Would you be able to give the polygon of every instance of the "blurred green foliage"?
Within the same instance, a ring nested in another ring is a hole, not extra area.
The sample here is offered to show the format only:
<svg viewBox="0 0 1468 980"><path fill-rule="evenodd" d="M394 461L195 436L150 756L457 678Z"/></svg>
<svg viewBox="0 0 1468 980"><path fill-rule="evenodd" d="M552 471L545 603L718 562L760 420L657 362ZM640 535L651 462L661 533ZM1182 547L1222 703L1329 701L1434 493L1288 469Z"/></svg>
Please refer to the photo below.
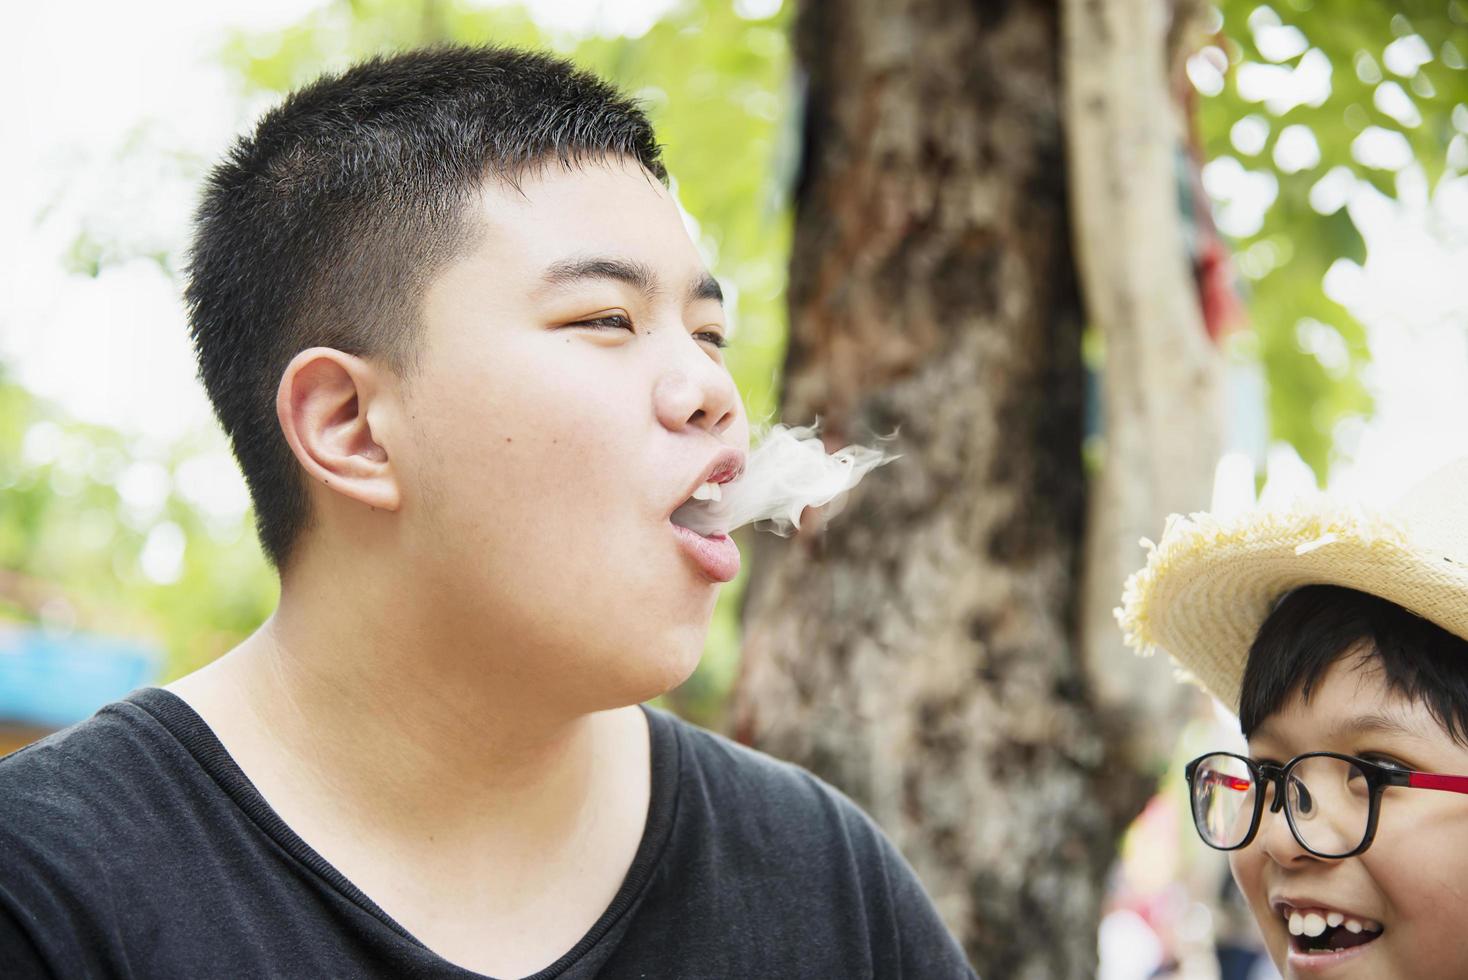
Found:
<svg viewBox="0 0 1468 980"><path fill-rule="evenodd" d="M1222 0L1219 42L1226 60L1220 92L1201 101L1199 122L1208 160L1233 159L1278 190L1258 229L1234 242L1249 289L1248 305L1254 333L1244 343L1256 348L1268 381L1272 437L1290 442L1324 481L1337 422L1349 416L1370 414L1371 400L1361 376L1369 355L1364 327L1326 293L1322 280L1335 261L1363 263L1367 248L1344 203L1349 186L1362 180L1385 196L1396 198L1402 164L1420 166L1431 187L1447 173L1468 169L1468 5L1462 0L1281 0L1273 5L1247 0ZM1195 59L1192 74L1206 92L1211 78L1206 52ZM1407 149L1396 162L1378 148L1394 144ZM1321 347L1345 351L1345 357L1321 358ZM1305 102L1287 96L1296 85Z"/></svg>
<svg viewBox="0 0 1468 980"><path fill-rule="evenodd" d="M159 450L109 428L72 421L0 372L0 569L7 571L0 592L0 619L61 629L84 628L135 639L166 653L169 674L181 674L210 662L258 625L275 605L277 586L254 542L249 514L222 517L206 513L178 491L178 470L216 443L208 434ZM143 559L150 542L165 551L180 538L188 543L177 561ZM151 487L144 500L121 489L140 481ZM167 573L150 577L147 571L161 566Z"/></svg>

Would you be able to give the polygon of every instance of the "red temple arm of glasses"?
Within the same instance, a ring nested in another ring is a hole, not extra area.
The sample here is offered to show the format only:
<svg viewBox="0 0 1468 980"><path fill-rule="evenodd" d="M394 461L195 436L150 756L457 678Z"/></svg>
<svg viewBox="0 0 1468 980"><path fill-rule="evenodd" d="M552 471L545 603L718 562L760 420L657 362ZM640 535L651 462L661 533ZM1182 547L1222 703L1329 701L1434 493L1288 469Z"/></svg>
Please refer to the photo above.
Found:
<svg viewBox="0 0 1468 980"><path fill-rule="evenodd" d="M1468 794L1468 777L1435 774L1420 772L1409 772L1408 785L1412 787L1433 789Z"/></svg>

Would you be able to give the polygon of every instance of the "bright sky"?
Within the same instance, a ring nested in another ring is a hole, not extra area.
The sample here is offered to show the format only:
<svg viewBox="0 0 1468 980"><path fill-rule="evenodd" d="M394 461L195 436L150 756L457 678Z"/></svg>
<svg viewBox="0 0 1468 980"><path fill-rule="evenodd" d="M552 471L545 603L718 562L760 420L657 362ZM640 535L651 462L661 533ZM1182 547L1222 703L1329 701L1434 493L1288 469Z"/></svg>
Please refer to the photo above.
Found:
<svg viewBox="0 0 1468 980"><path fill-rule="evenodd" d="M12 29L0 39L0 82L13 96L0 177L7 192L0 200L0 351L25 385L81 418L105 423L136 436L141 457L158 456L182 436L213 428L209 408L197 381L176 285L148 258L128 259L93 278L67 271L65 257L82 229L133 254L181 253L202 169L264 106L246 104L212 60L215 49L229 27L262 29L288 24L320 4L319 0L256 0L228 3L151 0L146 18L127 4L92 2L23 5L7 13ZM1368 381L1379 403L1372 423L1347 425L1340 435L1347 458L1335 481L1370 496L1387 496L1468 448L1468 293L1461 284L1468 265L1468 180L1459 180L1432 201L1409 179L1400 205L1360 189L1350 195L1351 213L1366 233L1370 254L1365 268L1343 267L1329 286L1368 325L1375 360ZM548 2L531 4L542 23L551 29L641 33L673 0ZM1220 224L1243 230L1273 195L1240 169L1222 166L1207 174L1210 191L1222 197ZM214 454L203 494L220 512L245 506L242 486L222 448ZM1307 341L1327 366L1337 354L1328 331ZM752 15L768 12L772 0L740 0ZM1252 138L1246 123L1234 139Z"/></svg>

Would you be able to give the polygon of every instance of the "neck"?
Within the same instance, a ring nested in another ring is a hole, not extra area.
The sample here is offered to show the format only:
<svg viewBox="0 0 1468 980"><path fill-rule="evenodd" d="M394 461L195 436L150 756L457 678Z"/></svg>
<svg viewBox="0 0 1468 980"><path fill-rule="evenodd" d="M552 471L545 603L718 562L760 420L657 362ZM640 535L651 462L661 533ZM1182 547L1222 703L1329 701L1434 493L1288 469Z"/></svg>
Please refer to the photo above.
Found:
<svg viewBox="0 0 1468 980"><path fill-rule="evenodd" d="M636 707L587 713L558 707L543 693L553 687L508 650L457 647L411 603L391 594L373 595L361 579L315 579L309 588L287 580L278 610L254 635L213 665L173 686L210 721L258 750L262 765L275 766L293 795L317 794L322 804L354 821L353 831L386 842L456 840L484 851L532 853L581 837L598 800L624 773L617 767L642 720Z"/></svg>

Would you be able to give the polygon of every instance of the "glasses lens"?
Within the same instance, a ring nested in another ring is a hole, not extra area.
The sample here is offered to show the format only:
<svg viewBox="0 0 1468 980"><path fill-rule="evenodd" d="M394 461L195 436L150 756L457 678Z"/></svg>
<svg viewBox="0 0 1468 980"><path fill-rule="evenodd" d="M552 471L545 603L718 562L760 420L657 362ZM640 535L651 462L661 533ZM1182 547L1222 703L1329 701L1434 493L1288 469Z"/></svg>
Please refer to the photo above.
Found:
<svg viewBox="0 0 1468 980"><path fill-rule="evenodd" d="M1298 839L1309 849L1323 856L1342 856L1357 849L1366 835L1370 813L1370 788L1365 773L1357 766L1345 759L1321 755L1301 759L1292 767L1286 781L1286 810Z"/></svg>
<svg viewBox="0 0 1468 980"><path fill-rule="evenodd" d="M1245 838L1252 822L1255 805L1256 786L1247 765L1242 759L1226 754L1213 754L1200 760L1195 768L1191 785L1192 804L1195 823L1205 842L1216 848L1227 849L1237 847Z"/></svg>

